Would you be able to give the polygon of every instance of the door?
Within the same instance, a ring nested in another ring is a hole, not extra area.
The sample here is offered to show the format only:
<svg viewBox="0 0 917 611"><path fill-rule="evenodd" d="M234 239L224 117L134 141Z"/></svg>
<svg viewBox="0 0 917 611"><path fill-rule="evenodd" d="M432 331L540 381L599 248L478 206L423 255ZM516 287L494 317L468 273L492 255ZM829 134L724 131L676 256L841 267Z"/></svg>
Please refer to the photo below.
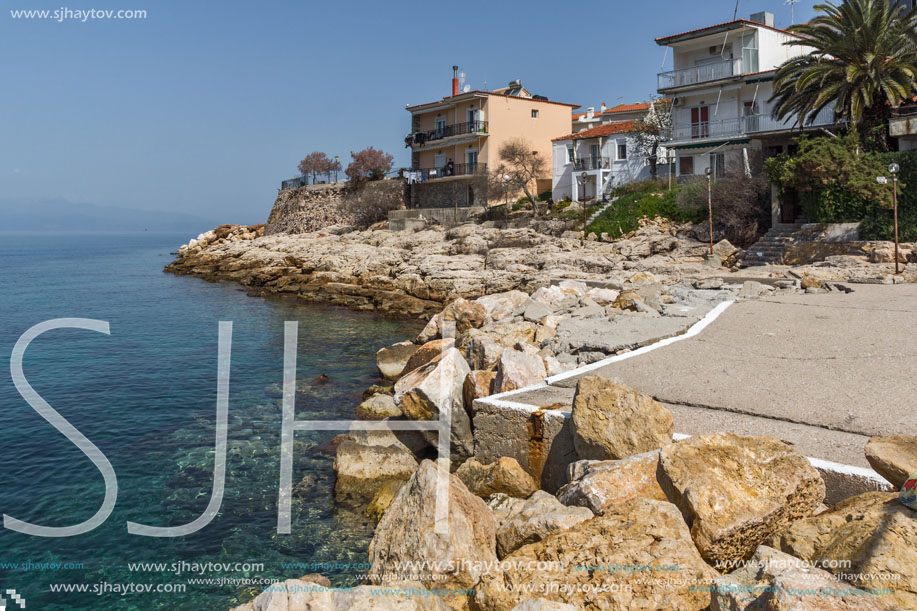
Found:
<svg viewBox="0 0 917 611"><path fill-rule="evenodd" d="M598 144L591 144L591 160L590 165L588 169L598 169L601 167L600 160L600 149Z"/></svg>
<svg viewBox="0 0 917 611"><path fill-rule="evenodd" d="M745 123L744 128L746 133L753 133L759 131L760 128L757 103L754 101L747 101L743 103L743 119Z"/></svg>
<svg viewBox="0 0 917 611"><path fill-rule="evenodd" d="M691 109L692 138L695 139L709 137L709 106L702 106L700 107L695 107Z"/></svg>
<svg viewBox="0 0 917 611"><path fill-rule="evenodd" d="M478 149L468 149L466 152L466 174L472 174L476 171L477 167L478 157Z"/></svg>
<svg viewBox="0 0 917 611"><path fill-rule="evenodd" d="M793 189L786 189L781 200L781 206L780 223L794 223L799 214L798 199L798 193Z"/></svg>
<svg viewBox="0 0 917 611"><path fill-rule="evenodd" d="M437 172L437 175L442 176L443 174L443 169L446 164L446 156L443 154L436 154L435 157L434 166Z"/></svg>
<svg viewBox="0 0 917 611"><path fill-rule="evenodd" d="M436 138L441 138L445 137L446 123L445 117L437 117L435 121L435 128Z"/></svg>
<svg viewBox="0 0 917 611"><path fill-rule="evenodd" d="M480 131L479 120L480 122L480 109L474 108L467 111L468 133L474 133Z"/></svg>

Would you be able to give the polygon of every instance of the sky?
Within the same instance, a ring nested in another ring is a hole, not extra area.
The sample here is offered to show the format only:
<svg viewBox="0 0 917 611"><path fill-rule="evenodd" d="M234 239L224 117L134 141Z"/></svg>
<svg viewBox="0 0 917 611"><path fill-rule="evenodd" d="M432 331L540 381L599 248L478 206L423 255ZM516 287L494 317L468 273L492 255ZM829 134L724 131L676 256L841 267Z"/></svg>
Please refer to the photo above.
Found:
<svg viewBox="0 0 917 611"><path fill-rule="evenodd" d="M393 153L398 168L411 163L402 140L411 127L405 106L437 100L451 92L452 65L459 65L473 88L497 88L518 77L531 92L587 107L649 100L665 54L653 38L733 19L735 0L575 3L512 0L451 2L353 1L346 2L143 0L0 0L0 198L32 201L50 198L143 210L190 213L218 222L263 223L282 180L297 175L296 165L309 151L323 151L347 164L350 152L371 146ZM13 19L11 10L146 10L145 19ZM739 0L738 17L765 10L775 13L778 28L790 25L790 8L781 0ZM814 1L800 0L795 9L797 23L812 18Z"/></svg>

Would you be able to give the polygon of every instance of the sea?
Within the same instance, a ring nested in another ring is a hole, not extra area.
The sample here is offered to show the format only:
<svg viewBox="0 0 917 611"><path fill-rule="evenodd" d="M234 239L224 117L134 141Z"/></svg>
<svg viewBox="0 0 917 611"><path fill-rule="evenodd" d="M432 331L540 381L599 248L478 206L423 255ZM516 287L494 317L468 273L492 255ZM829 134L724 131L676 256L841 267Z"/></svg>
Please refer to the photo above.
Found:
<svg viewBox="0 0 917 611"><path fill-rule="evenodd" d="M14 594L30 609L226 610L251 599L274 581L315 573L327 575L335 586L355 585L366 569L367 549L375 525L365 515L334 503L331 441L336 431L295 433L291 534L277 534L284 322L299 321L296 419L352 420L363 390L379 381L374 359L378 348L416 335L423 322L298 302L294 299L252 297L239 285L163 273L186 234L0 233L0 360L0 460L0 509L6 525L12 519L49 527L75 526L93 517L102 505L106 490L102 472L70 439L44 419L16 389L10 367L15 345L28 330L49 320L73 318L107 322L110 334L83 328L60 328L41 333L27 346L21 361L26 384L104 454L117 478L116 504L107 519L88 533L65 537L43 537L0 528L0 593L9 609L19 609ZM224 497L217 516L199 532L181 537L147 537L128 533L127 522L166 527L190 523L206 510L213 486L218 368L218 333L220 321L232 321L226 478ZM312 383L324 374L327 383Z"/></svg>

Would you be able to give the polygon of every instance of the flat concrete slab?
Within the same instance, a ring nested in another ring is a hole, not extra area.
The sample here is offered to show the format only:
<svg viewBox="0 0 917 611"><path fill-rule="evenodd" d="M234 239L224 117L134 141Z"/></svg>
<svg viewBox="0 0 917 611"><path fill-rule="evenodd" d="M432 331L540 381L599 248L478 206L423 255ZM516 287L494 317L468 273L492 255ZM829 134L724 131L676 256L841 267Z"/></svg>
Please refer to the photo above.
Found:
<svg viewBox="0 0 917 611"><path fill-rule="evenodd" d="M583 375L602 375L616 379L671 406L676 415L676 431L689 434L725 429L744 434L770 434L794 443L807 455L848 464L865 465L861 450L868 436L915 433L917 423L917 285L853 285L853 294L786 295L735 303L698 335L637 357L614 363ZM580 375L557 382L556 386L572 389ZM546 390L540 393L557 400L564 394ZM513 400L524 402L537 398L520 395Z"/></svg>

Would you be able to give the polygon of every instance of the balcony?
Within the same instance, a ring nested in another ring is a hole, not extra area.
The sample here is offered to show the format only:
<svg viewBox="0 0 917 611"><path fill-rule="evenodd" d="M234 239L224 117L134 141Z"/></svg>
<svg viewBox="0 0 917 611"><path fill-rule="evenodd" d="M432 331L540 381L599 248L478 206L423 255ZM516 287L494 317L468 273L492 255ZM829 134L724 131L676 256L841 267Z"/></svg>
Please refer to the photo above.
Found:
<svg viewBox="0 0 917 611"><path fill-rule="evenodd" d="M482 175L487 173L487 163L474 163L470 164L454 164L450 170L445 167L437 168L419 168L412 171L425 173L426 180L432 180L446 178L467 176Z"/></svg>
<svg viewBox="0 0 917 611"><path fill-rule="evenodd" d="M791 117L781 120L776 119L770 114L756 114L742 117L736 117L718 121L712 121L688 124L674 125L671 134L671 143L680 143L700 140L732 138L774 132L794 131L799 128L796 117ZM835 121L833 108L828 107L819 112L813 119L805 122L804 128L834 125Z"/></svg>
<svg viewBox="0 0 917 611"><path fill-rule="evenodd" d="M574 171L582 171L605 170L610 169L610 159L607 157L585 157L577 159L573 162L574 167Z"/></svg>
<svg viewBox="0 0 917 611"><path fill-rule="evenodd" d="M743 74L743 62L741 58L737 58L699 66L671 71L658 74L657 90L661 92L679 88L692 86L741 75Z"/></svg>
<svg viewBox="0 0 917 611"><path fill-rule="evenodd" d="M415 132L406 136L405 141L406 146L423 146L430 142L433 142L456 136L471 135L487 135L489 128L488 121L474 121L441 126L432 130Z"/></svg>

